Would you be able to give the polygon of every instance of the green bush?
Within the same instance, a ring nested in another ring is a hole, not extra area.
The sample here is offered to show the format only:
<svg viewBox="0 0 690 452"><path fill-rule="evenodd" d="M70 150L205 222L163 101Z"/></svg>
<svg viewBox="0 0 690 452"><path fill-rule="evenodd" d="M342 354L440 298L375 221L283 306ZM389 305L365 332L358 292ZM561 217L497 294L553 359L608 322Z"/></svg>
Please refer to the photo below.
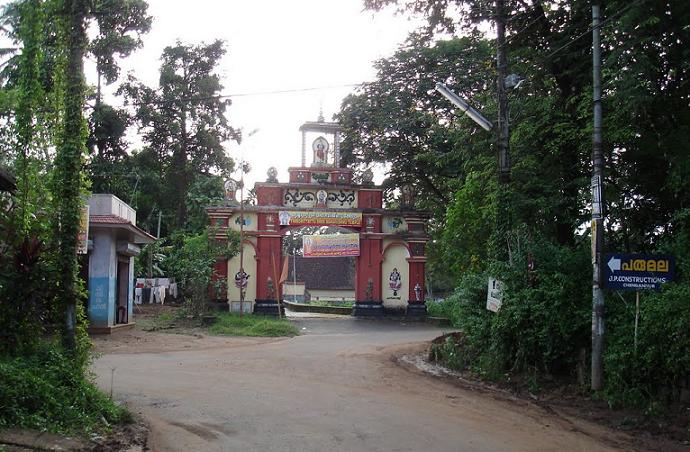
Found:
<svg viewBox="0 0 690 452"><path fill-rule="evenodd" d="M586 244L574 249L523 235L513 241L512 265L493 263L487 272L467 273L463 275L454 294L429 310L451 319L453 325L463 331L463 344L446 343L436 348L439 354L450 367L470 369L482 376L494 379L519 374L533 378L533 386L538 386L538 379L546 375L573 377L576 373L581 349L591 350L591 264ZM660 245L659 252L676 255L676 281L667 285L659 292L647 291L641 294L640 317L637 351L634 346L634 330L635 296L633 292L618 295L610 291L606 293L606 340L604 356L605 388L601 395L610 405L643 408L653 415L660 407L679 402L684 391L690 391L690 281L690 238L679 232L672 243ZM505 284L503 303L498 314L485 310L488 275L497 275ZM527 257L530 253L534 258L535 272L527 272ZM464 350L449 350L454 347Z"/></svg>
<svg viewBox="0 0 690 452"><path fill-rule="evenodd" d="M569 374L574 371L580 348L587 347L589 335L590 283L591 266L585 246L574 250L520 233L516 235L512 255L512 264L493 264L488 272L464 273L454 294L444 301L436 310L445 313L454 326L465 332L464 356L472 370L482 375L496 377L512 373L537 372L544 374ZM489 274L494 275L504 283L503 305L497 314L485 309ZM534 257L535 271L527 272L528 254Z"/></svg>
<svg viewBox="0 0 690 452"><path fill-rule="evenodd" d="M676 231L674 238L660 245L660 252L676 256L676 275L675 282L668 284L659 292L646 291L641 294L637 350L634 345L634 321L635 305L633 292L627 293L625 302L618 297L607 297L607 339L605 355L605 397L612 406L632 406L654 410L658 404L667 405L680 401L682 391L690 391L690 226Z"/></svg>
<svg viewBox="0 0 690 452"><path fill-rule="evenodd" d="M214 271L213 266L220 257L228 259L239 253L239 234L231 230L227 231L225 241L218 241L214 238L215 230L207 229L197 234L175 233L170 239L172 245L161 249L167 248L169 253L163 259L161 264L167 275L176 278L186 303L186 310L188 314L197 317L205 314L209 298L209 289L212 285Z"/></svg>
<svg viewBox="0 0 690 452"><path fill-rule="evenodd" d="M607 347L605 355L605 397L613 406L631 406L646 408L656 401L666 404L679 400L681 390L688 387L690 372L690 311L688 304L690 297L690 284L673 284L659 293L646 292L641 295L639 328L637 350L634 345L634 301L625 304L619 299L612 299L608 311L608 326Z"/></svg>
<svg viewBox="0 0 690 452"><path fill-rule="evenodd" d="M84 375L81 367L73 363L69 356L55 346L45 344L35 355L22 357L0 357L0 429L14 426L58 433L87 433L92 431L107 430L111 424L130 421L130 413L125 409L118 406L99 390Z"/></svg>

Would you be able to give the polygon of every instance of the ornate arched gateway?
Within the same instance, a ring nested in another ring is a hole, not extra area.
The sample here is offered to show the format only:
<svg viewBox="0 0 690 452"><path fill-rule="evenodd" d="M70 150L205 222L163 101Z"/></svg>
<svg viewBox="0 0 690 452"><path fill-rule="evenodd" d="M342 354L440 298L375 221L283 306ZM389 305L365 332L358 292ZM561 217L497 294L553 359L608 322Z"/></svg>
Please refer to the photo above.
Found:
<svg viewBox="0 0 690 452"><path fill-rule="evenodd" d="M216 227L216 240L225 240L227 228L243 231L242 254L229 259L219 259L215 267L216 279L212 290L217 300L229 303L232 310L239 310L241 285L244 290L244 310L262 314L277 314L282 293L281 281L284 277L281 239L286 230L298 226L341 226L356 232L346 245L348 255L355 255L355 316L378 316L387 311L405 312L409 316L423 316L427 313L424 302L425 286L425 246L429 238L425 230L429 214L412 210L410 190L402 190L403 204L399 210L383 209L383 188L373 185L371 172L364 173L362 184L353 183L351 169L340 167L339 143L340 129L337 123L324 122L321 118L319 122L308 122L301 126L302 138L302 166L289 168L289 183L281 183L276 179L277 171L271 167L266 182L255 183L256 205L246 205L242 208L235 198L236 184L231 181L226 185L226 203L207 208L212 226ZM309 133L318 135L312 142L313 158L309 167L306 161L306 143ZM341 246L325 243L325 247L337 248Z"/></svg>

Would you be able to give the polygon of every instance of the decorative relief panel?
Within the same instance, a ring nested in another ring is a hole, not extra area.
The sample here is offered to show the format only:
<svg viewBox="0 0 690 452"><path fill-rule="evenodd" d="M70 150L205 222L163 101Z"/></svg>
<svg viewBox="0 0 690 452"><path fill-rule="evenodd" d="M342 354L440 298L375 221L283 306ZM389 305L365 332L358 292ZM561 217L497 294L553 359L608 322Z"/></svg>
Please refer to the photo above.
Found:
<svg viewBox="0 0 690 452"><path fill-rule="evenodd" d="M257 224L258 220L257 215L253 213L245 212L244 215L244 225L243 229L246 231L257 231ZM229 219L228 226L232 229L239 231L242 222L240 213L235 211Z"/></svg>
<svg viewBox="0 0 690 452"><path fill-rule="evenodd" d="M407 229L407 224L402 217L384 217L382 223L382 229L384 233L394 233L408 230Z"/></svg>
<svg viewBox="0 0 690 452"><path fill-rule="evenodd" d="M330 178L330 174L326 172L312 172L311 175L312 183L324 183L331 182Z"/></svg>
<svg viewBox="0 0 690 452"><path fill-rule="evenodd" d="M297 188L289 188L284 191L283 202L283 206L296 207L311 207L342 208L357 208L357 199L355 190L347 190L343 189L337 190L326 190L322 189L316 190L309 189L305 190ZM326 201L325 205L319 202L318 192L326 192Z"/></svg>

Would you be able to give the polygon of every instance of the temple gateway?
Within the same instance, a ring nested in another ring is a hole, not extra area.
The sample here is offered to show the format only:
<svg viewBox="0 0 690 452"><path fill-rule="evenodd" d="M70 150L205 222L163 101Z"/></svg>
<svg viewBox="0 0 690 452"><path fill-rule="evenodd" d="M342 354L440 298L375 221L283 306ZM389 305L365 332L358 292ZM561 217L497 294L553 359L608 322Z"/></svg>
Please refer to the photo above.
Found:
<svg viewBox="0 0 690 452"><path fill-rule="evenodd" d="M224 204L211 206L207 210L217 241L227 240L227 228L241 232L241 252L231 259L219 258L215 266L214 282L210 290L216 302L227 303L231 310L275 315L279 313L287 271L287 256L283 255L283 239L301 228L338 230L338 234L304 235L301 256L326 259L330 256L352 256L355 268L353 316L377 316L393 312L410 316L425 316L425 247L429 237L425 231L429 213L415 211L412 205L412 189L401 187L402 201L399 209L383 209L383 189L372 182L373 174L369 169L362 176L361 183L353 183L353 170L340 165L340 126L336 123L326 122L320 117L317 122L308 122L299 127L302 134L302 166L289 168L289 183L278 182L275 168L269 169L266 181L255 183L256 204L249 205L236 199L239 184L231 179L226 184L226 198ZM307 164L307 141L311 143L312 161ZM335 271L333 265L324 265L324 271Z"/></svg>

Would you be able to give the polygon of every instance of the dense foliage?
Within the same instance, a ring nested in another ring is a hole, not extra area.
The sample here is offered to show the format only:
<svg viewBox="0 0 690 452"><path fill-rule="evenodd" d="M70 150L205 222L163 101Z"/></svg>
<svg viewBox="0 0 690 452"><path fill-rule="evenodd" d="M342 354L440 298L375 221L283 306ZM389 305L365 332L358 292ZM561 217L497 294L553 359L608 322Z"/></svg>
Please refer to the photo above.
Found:
<svg viewBox="0 0 690 452"><path fill-rule="evenodd" d="M90 185L84 172L87 156L87 124L84 113L88 88L85 80L83 67L88 51L95 55L109 82L118 74L115 56L125 56L141 44L138 35L148 30L150 19L145 15L147 4L140 0L18 0L5 5L2 12L2 32L15 46L2 50L9 55L0 72L0 116L4 126L0 139L0 164L9 166L16 176L18 190L11 196L3 194L0 206L0 379L0 427L15 425L55 431L87 431L121 419L124 414L89 381L87 367L91 357L84 310L85 288L80 275L81 262L77 254L77 239L82 207Z"/></svg>
<svg viewBox="0 0 690 452"><path fill-rule="evenodd" d="M223 87L215 70L226 51L223 41L216 41L209 44L185 45L181 43L165 48L161 57L160 79L158 87L152 88L132 79L122 86L120 91L135 110L135 118L147 146L132 157L130 168L144 186L131 199L145 218L154 210L164 213L162 229L165 235L177 229L186 229L197 233L205 224L206 215L192 204L198 196L219 197L222 193L221 175L227 176L233 169L233 161L225 154L224 143L231 139L240 140L240 133L230 126L225 114L231 100L220 96Z"/></svg>
<svg viewBox="0 0 690 452"><path fill-rule="evenodd" d="M113 424L131 420L130 414L123 408L118 406L92 384L81 369L74 366L69 356L56 347L47 345L41 347L29 356L17 357L0 357L0 407L0 429L15 426L43 431L62 433L79 434L101 431Z"/></svg>
<svg viewBox="0 0 690 452"><path fill-rule="evenodd" d="M173 277L178 281L190 315L198 315L206 312L209 288L213 279L214 265L219 258L229 259L239 253L240 234L228 229L225 241L219 242L214 239L215 231L206 229L202 232L197 234L175 234L170 239L169 253L163 260L161 265L166 271L166 275Z"/></svg>
<svg viewBox="0 0 690 452"><path fill-rule="evenodd" d="M390 189L413 184L419 195L416 205L434 212L429 268L432 285L455 288L444 304L434 306L434 311L447 313L464 334L461 352L454 352L455 362L495 379L525 372L538 376L557 375L582 380L587 376L591 313L591 273L589 227L589 198L592 109L590 2L508 1L507 46L509 69L525 80L509 93L512 173L509 186L498 185L495 139L453 108L432 89L435 81L445 82L489 118L496 117L494 43L486 39L487 22L494 20L494 3L481 0L372 0L365 3L374 10L395 3L402 13L423 14L429 26L414 35L398 53L377 63L378 78L345 100L339 119L346 126L344 157L364 166L376 162L390 162ZM675 255L679 264L675 281L658 293L643 293L637 351L633 345L634 293L607 292L607 346L605 350L605 396L610 403L649 406L677 402L689 386L690 363L684 350L690 349L688 296L690 276L687 269L690 186L690 134L689 83L690 5L686 2L606 1L603 31L605 194L608 207L605 236L607 250L623 252L663 252ZM496 314L485 309L488 276L504 281L504 304ZM496 230L499 223L511 225L506 233ZM438 41L439 31L451 36Z"/></svg>

